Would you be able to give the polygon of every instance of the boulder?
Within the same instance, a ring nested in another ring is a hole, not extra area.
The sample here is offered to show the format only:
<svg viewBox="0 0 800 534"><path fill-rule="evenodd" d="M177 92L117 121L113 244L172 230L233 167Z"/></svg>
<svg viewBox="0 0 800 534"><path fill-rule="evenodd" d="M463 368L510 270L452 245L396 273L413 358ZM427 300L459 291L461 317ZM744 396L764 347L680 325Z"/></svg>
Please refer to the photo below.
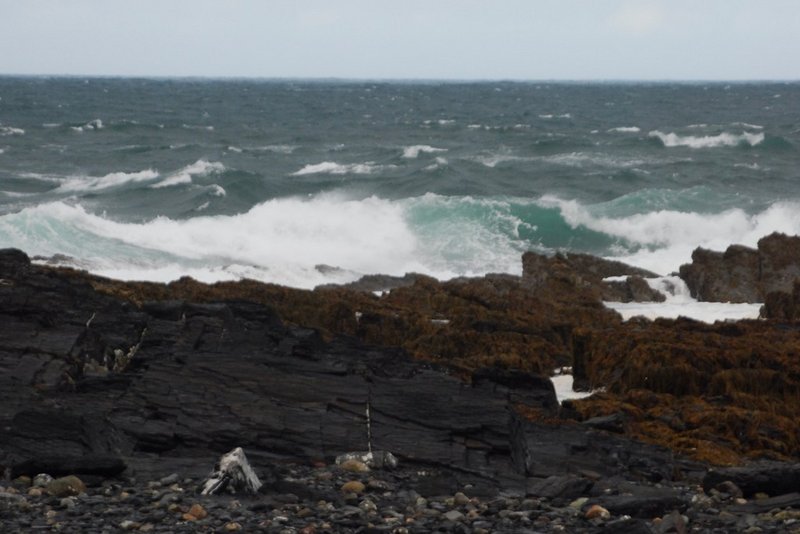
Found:
<svg viewBox="0 0 800 534"><path fill-rule="evenodd" d="M747 302L751 303L764 302L768 294L772 292L792 293L795 281L800 277L800 237L774 233L759 239L756 249L738 245L730 245L725 252L717 252L699 248L692 253L692 263L681 266L679 274L691 291L692 296L702 301L733 302Z"/></svg>
<svg viewBox="0 0 800 534"><path fill-rule="evenodd" d="M782 462L760 462L749 465L725 468L717 468L709 470L703 480L703 487L706 492L721 483L727 481L733 482L743 493L746 497L750 497L757 493L765 493L769 495L779 495L800 492L800 463L789 464Z"/></svg>
<svg viewBox="0 0 800 534"><path fill-rule="evenodd" d="M633 301L662 301L666 298L661 293L650 288L643 277L654 277L658 275L648 271L629 266L620 262L606 260L583 254L556 255L551 257L528 252L523 255L522 286L540 295L566 302L578 300L600 300L628 302ZM603 279L625 277L624 280L607 281Z"/></svg>
<svg viewBox="0 0 800 534"><path fill-rule="evenodd" d="M692 263L683 265L679 268L679 275L686 283L693 297L702 301L733 302L759 302L763 301L759 277L759 254L757 250L739 245L731 245L724 253L698 248L692 253Z"/></svg>
<svg viewBox="0 0 800 534"><path fill-rule="evenodd" d="M73 475L63 477L52 480L48 483L45 489L51 495L55 497L65 497L78 495L86 492L86 486L81 480L81 479Z"/></svg>
<svg viewBox="0 0 800 534"><path fill-rule="evenodd" d="M123 459L113 456L88 454L83 456L63 456L33 457L17 463L11 467L11 477L26 475L33 476L38 473L47 473L54 476L61 476L69 474L90 475L108 478L114 477L122 473L127 467Z"/></svg>

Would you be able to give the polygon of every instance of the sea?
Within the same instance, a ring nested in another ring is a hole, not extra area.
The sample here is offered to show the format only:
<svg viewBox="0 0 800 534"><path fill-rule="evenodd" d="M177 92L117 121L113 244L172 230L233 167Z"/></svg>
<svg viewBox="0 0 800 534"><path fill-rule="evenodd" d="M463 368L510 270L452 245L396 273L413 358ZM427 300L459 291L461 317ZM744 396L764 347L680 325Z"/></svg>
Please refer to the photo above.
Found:
<svg viewBox="0 0 800 534"><path fill-rule="evenodd" d="M117 279L168 281L187 275L205 282L246 278L303 288L353 281L364 274L421 272L441 279L497 272L520 274L522 253L584 252L644 267L660 275L651 285L672 288L662 305L613 305L625 315L676 316L697 308L704 319L757 316L757 306L696 303L673 275L698 246L720 251L734 243L754 246L759 238L773 232L800 234L800 83L614 83L151 79L0 76L0 247L16 247L43 262L72 266Z"/></svg>

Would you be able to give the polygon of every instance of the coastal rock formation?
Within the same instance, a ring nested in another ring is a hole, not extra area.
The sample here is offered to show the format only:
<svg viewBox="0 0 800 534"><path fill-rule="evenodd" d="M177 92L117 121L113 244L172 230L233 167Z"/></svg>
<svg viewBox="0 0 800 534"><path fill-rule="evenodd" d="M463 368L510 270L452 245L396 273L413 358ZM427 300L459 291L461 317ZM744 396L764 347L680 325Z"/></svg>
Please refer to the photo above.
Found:
<svg viewBox="0 0 800 534"><path fill-rule="evenodd" d="M794 281L800 277L800 237L774 233L759 240L757 250L739 245L732 245L724 252L717 252L699 248L692 253L692 264L685 264L680 267L680 275L690 289L692 296L702 301L762 303L770 292L780 292L791 293Z"/></svg>
<svg viewBox="0 0 800 534"><path fill-rule="evenodd" d="M577 299L626 302L637 301L664 301L665 296L649 287L643 278L657 276L656 274L618 262L606 260L583 254L556 255L549 257L529 252L522 255L523 271L521 285L539 295L562 302L567 302ZM606 281L607 278L618 278L613 281Z"/></svg>
<svg viewBox="0 0 800 534"><path fill-rule="evenodd" d="M372 498L375 492L430 496L462 493L459 502L503 492L548 501L548 515L575 504L582 521L604 521L603 532L641 531L657 515L675 523L684 511L707 502L686 490L686 480L701 481L706 463L733 464L747 458L797 459L800 455L798 360L799 330L760 321L707 325L687 320L623 321L603 305L599 274L578 274L563 258L547 259L545 276L536 275L530 255L523 278L501 275L439 282L423 277L384 296L336 288L304 291L248 282L205 285L186 278L169 285L117 282L69 270L32 265L20 251L0 251L0 425L0 467L20 481L41 472L78 477L89 491L104 478L135 475L174 484L178 476L201 478L212 461L230 448L243 447L264 485L259 494L290 493L309 502ZM564 364L572 365L576 383L606 391L559 406L547 373ZM277 465L330 465L339 456L342 460L326 494L296 481L303 468L285 478ZM364 452L371 446L397 455L396 461L367 464ZM796 506L790 486L776 484L775 506ZM184 521L204 521L187 506L173 508ZM466 509L439 514L451 524L463 521ZM750 478L761 480L780 469L754 467ZM750 493L746 475L714 471L734 480ZM727 503L746 515L758 506ZM593 532L597 524L588 523L572 531ZM374 468L393 485L373 480ZM707 475L711 496L720 484ZM744 524L735 515L726 529ZM521 500L506 509L519 510Z"/></svg>
<svg viewBox="0 0 800 534"><path fill-rule="evenodd" d="M719 464L735 463L743 456L786 459L800 457L800 427L795 416L800 407L800 361L797 348L800 344L800 329L775 326L762 321L743 321L710 325L686 319L643 321L586 330L583 338L576 340L574 376L589 388L605 387L605 392L584 400L569 401L569 408L578 410L581 419L623 414L626 434L684 451L697 458Z"/></svg>
<svg viewBox="0 0 800 534"><path fill-rule="evenodd" d="M768 319L773 319L781 321L797 321L800 317L800 280L795 280L791 292L779 291L774 291L767 293L761 311L761 317Z"/></svg>

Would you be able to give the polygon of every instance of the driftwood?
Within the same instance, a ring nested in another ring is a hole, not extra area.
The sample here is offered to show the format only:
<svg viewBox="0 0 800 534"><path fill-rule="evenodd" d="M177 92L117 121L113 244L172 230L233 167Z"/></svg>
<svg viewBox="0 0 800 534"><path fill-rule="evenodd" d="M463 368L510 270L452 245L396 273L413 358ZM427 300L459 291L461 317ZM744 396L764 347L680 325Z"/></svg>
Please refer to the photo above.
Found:
<svg viewBox="0 0 800 534"><path fill-rule="evenodd" d="M223 455L217 463L210 477L205 481L201 494L206 495L218 494L227 491L234 493L257 493L262 484L255 472L250 465L242 448L238 447Z"/></svg>

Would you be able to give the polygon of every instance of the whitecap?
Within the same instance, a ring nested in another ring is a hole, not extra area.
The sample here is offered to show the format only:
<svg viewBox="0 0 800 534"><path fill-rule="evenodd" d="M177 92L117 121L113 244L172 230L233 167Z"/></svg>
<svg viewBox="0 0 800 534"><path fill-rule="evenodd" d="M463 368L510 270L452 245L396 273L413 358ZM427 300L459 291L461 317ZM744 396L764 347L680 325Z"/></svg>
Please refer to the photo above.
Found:
<svg viewBox="0 0 800 534"><path fill-rule="evenodd" d="M447 149L433 147L428 145L415 145L411 146L403 147L403 157L410 159L416 159L420 153L435 153L446 152Z"/></svg>
<svg viewBox="0 0 800 534"><path fill-rule="evenodd" d="M79 192L96 191L109 188L116 187L129 183L134 183L156 179L159 175L158 172L152 169L145 170L131 173L121 172L110 173L100 177L82 176L71 176L64 179L59 187L54 190L56 192Z"/></svg>
<svg viewBox="0 0 800 534"><path fill-rule="evenodd" d="M721 251L734 243L754 247L760 238L774 232L783 232L791 235L800 234L800 202L777 202L762 212L751 215L740 209L731 209L718 213L709 214L671 210L662 210L617 217L602 215L574 200L563 200L551 195L545 195L536 202L541 206L558 208L564 221L574 229L581 227L621 240L631 252L621 251L614 259L658 273L664 274L677 271L681 264L691 261L692 251L698 247Z"/></svg>
<svg viewBox="0 0 800 534"><path fill-rule="evenodd" d="M25 135L25 130L21 128L14 127L8 126L0 126L0 136Z"/></svg>
<svg viewBox="0 0 800 534"><path fill-rule="evenodd" d="M73 126L70 128L74 131L81 133L85 131L94 130L99 130L104 128L104 125L101 119L94 119L81 126Z"/></svg>
<svg viewBox="0 0 800 534"><path fill-rule="evenodd" d="M326 161L316 164L310 164L293 173L292 176L299 176L315 174L331 174L336 175L353 174L366 175L371 174L396 167L392 165L379 165L374 162L357 163L349 164L342 164L330 161Z"/></svg>
<svg viewBox="0 0 800 534"><path fill-rule="evenodd" d="M423 170L427 171L431 171L436 170L447 165L449 161L445 158L441 157L436 157L433 163L425 167Z"/></svg>
<svg viewBox="0 0 800 534"><path fill-rule="evenodd" d="M198 176L207 176L213 173L221 173L226 170L223 164L219 162L211 162L201 159L193 163L168 176L163 180L150 186L152 188L161 188L174 186L182 184L187 184L192 182L193 177Z"/></svg>
<svg viewBox="0 0 800 534"><path fill-rule="evenodd" d="M744 122L735 122L730 124L732 125L732 126L745 128L750 129L754 129L763 130L764 126L761 125Z"/></svg>
<svg viewBox="0 0 800 534"><path fill-rule="evenodd" d="M681 136L673 132L669 133L664 133L655 129L647 134L652 138L657 138L662 142L665 147L687 147L695 149L702 148L711 148L725 146L736 146L742 144L757 145L764 141L765 137L764 132L756 133L742 132L740 135L724 132L717 135L699 136Z"/></svg>
<svg viewBox="0 0 800 534"><path fill-rule="evenodd" d="M623 126L621 127L617 127L609 129L608 132L617 133L637 133L641 131L639 127L635 126Z"/></svg>
<svg viewBox="0 0 800 534"><path fill-rule="evenodd" d="M275 153L286 154L291 154L299 147L295 145L279 144L273 145L266 145L252 148L252 150L261 151L266 151Z"/></svg>

